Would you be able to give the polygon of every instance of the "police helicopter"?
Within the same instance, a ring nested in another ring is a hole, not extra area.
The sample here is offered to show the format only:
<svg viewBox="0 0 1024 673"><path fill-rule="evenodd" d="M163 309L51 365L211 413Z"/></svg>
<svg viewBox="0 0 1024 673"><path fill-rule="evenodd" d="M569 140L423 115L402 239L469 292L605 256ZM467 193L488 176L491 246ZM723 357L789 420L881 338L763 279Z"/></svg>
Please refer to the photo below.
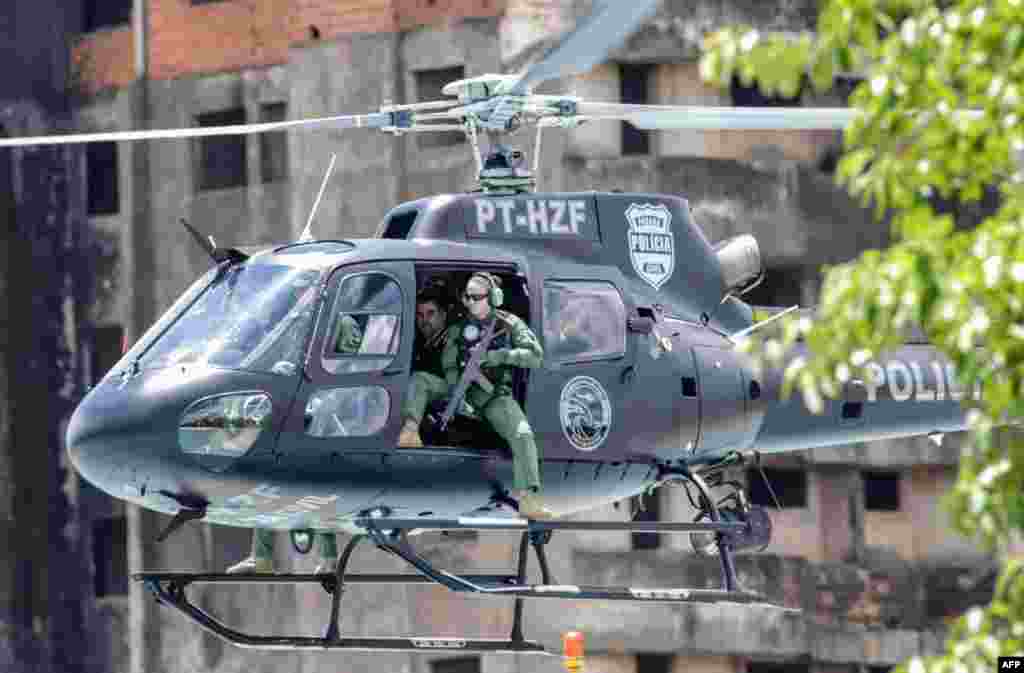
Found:
<svg viewBox="0 0 1024 673"><path fill-rule="evenodd" d="M374 129L395 135L457 130L467 133L480 173L476 191L423 198L393 207L372 239L314 238L309 226L298 241L259 249L221 247L186 225L214 262L80 402L65 437L70 460L84 478L113 497L174 517L162 538L187 521L292 532L295 545L312 531L340 531L353 535L331 574L234 575L157 572L136 574L160 602L231 643L254 648L538 652L544 648L522 636L523 599L592 599L666 603L699 602L765 603L736 584L734 552L764 546L771 539L771 520L724 472L755 454L965 430L964 397L948 361L922 339L909 335L904 346L875 361L818 415L782 393L782 371L756 372L736 343L790 309L758 322L742 297L764 275L757 241L745 235L712 245L692 219L686 199L676 195L608 192L542 193L534 189L542 130L621 119L641 129L840 129L853 117L849 109L714 108L589 102L573 96L532 94L535 85L591 68L653 14L658 1L604 2L540 60L518 75L488 75L449 83L443 90L451 99L388 106L363 114L235 126L2 139L0 146L177 138L311 128ZM626 499L662 483L684 483L700 513L693 522L592 522L524 519L511 492L513 461L505 442L473 414L429 412L422 422L423 447L398 446L415 342L415 297L424 285L440 278L454 293L481 270L500 280L503 297L488 300L532 327L544 349L541 367L517 372L512 388L540 448L544 503L558 518ZM696 551L715 550L723 570L721 589L560 586L551 576L543 548L555 530L689 532ZM514 626L508 639L342 636L339 617L345 585L357 583L437 583L459 593L515 598ZM323 637L248 634L232 629L188 600L189 585L218 582L316 582L333 596ZM438 568L413 548L414 533L461 529L521 532L517 572L506 575L465 575ZM399 575L346 575L352 552L364 540L406 561L417 572ZM502 137L521 127L536 128L532 171L521 151L502 145ZM361 329L354 348L338 349L340 329L355 322ZM541 582L527 581L528 548L539 562Z"/></svg>

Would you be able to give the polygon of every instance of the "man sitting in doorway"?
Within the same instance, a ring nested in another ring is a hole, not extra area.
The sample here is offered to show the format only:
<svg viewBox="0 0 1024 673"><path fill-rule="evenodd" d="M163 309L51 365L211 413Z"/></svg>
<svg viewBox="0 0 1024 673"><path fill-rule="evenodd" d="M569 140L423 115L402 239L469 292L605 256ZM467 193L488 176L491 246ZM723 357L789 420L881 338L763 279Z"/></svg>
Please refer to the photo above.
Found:
<svg viewBox="0 0 1024 673"><path fill-rule="evenodd" d="M447 341L447 306L441 286L435 285L423 289L417 297L416 312L417 333L414 348L412 374L406 396L402 418L406 420L398 441L399 447L416 448L423 446L418 429L429 402L447 397L449 387L444 377L442 358Z"/></svg>
<svg viewBox="0 0 1024 673"><path fill-rule="evenodd" d="M476 382L466 391L466 399L508 444L513 453L514 465L513 495L519 502L520 514L535 519L549 518L553 516L541 500L538 452L531 426L512 393L513 370L517 367L532 368L540 366L544 353L535 335L523 321L513 314L498 310L503 301L500 279L489 273L475 273L468 280L462 298L468 316L448 329L445 336L446 342L442 357L444 388L439 385L421 395L409 395L404 412L405 423L399 445L421 445L418 429L429 401L445 396L451 387L456 385L472 355L472 351L492 320L497 321L493 331L503 333L492 340L480 369L491 385L489 391Z"/></svg>

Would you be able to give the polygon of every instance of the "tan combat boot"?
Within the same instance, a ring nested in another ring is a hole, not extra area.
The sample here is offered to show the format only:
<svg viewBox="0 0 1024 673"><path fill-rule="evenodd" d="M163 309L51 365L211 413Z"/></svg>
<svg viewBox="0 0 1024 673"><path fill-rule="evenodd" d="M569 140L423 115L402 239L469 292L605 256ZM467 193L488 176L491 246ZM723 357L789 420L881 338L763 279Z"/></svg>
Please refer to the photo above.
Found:
<svg viewBox="0 0 1024 673"><path fill-rule="evenodd" d="M521 516L531 520L546 520L555 518L555 514L550 510L545 507L540 495L533 491L518 491L519 512Z"/></svg>
<svg viewBox="0 0 1024 673"><path fill-rule="evenodd" d="M402 429L398 441L398 446L408 448L419 448L423 446L419 433L419 423L411 418L407 419Z"/></svg>
<svg viewBox="0 0 1024 673"><path fill-rule="evenodd" d="M251 556L244 559L240 562L230 567L226 571L227 574L272 574L274 570L272 559L256 558Z"/></svg>

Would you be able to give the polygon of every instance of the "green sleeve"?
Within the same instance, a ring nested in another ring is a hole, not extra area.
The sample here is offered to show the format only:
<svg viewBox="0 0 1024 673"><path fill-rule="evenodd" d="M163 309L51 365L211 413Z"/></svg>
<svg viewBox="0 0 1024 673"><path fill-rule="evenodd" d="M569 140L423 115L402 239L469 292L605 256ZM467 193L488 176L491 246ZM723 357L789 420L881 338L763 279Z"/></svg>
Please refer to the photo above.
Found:
<svg viewBox="0 0 1024 673"><path fill-rule="evenodd" d="M335 352L347 354L358 353L361 345L363 336L359 326L356 320L347 314L340 317L338 335L335 347Z"/></svg>
<svg viewBox="0 0 1024 673"><path fill-rule="evenodd" d="M505 363L510 366L525 368L536 368L541 365L543 358L543 350L537 338L525 322L514 316L509 320L509 327L511 334L511 347L506 354Z"/></svg>
<svg viewBox="0 0 1024 673"><path fill-rule="evenodd" d="M459 374L458 369L458 340L457 336L459 328L458 324L447 329L445 336L445 343L441 361L446 381L450 386L455 385L458 381Z"/></svg>

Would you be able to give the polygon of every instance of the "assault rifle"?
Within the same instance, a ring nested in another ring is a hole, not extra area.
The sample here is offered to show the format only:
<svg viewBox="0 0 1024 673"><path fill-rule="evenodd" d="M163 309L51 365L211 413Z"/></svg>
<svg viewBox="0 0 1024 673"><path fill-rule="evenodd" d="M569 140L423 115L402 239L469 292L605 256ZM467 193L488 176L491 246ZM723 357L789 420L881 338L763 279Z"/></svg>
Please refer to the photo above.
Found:
<svg viewBox="0 0 1024 673"><path fill-rule="evenodd" d="M440 420L439 429L443 432L459 407L470 385L477 382L483 390L488 393L493 392L494 384L486 378L480 370L482 360L485 356L492 341L506 331L504 330L496 331L497 316L493 316L480 339L471 349L471 356L460 378L453 391L448 403Z"/></svg>

